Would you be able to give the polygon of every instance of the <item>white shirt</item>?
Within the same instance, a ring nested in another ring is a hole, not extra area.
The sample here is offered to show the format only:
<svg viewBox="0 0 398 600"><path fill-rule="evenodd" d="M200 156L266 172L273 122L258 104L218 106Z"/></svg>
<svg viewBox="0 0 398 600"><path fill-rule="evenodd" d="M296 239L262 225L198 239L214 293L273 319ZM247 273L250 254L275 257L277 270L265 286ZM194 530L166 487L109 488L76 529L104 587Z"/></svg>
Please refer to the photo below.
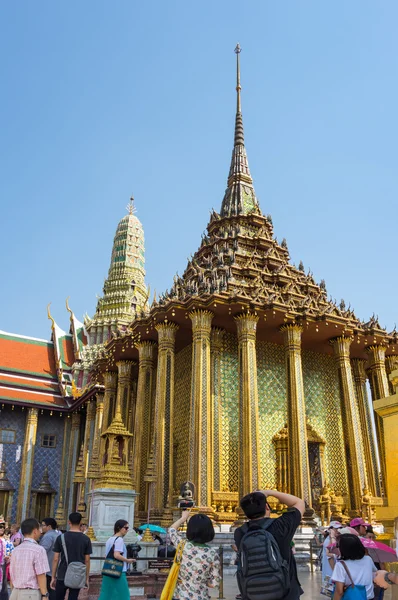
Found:
<svg viewBox="0 0 398 600"><path fill-rule="evenodd" d="M327 576L331 576L333 571L333 567L331 565L327 556L327 546L332 543L330 536L327 536L323 543L322 558L322 575L323 579Z"/></svg>
<svg viewBox="0 0 398 600"><path fill-rule="evenodd" d="M361 585L365 586L368 600L374 599L373 573L377 571L377 570L372 560L369 556L365 556L361 559L355 560L348 560L344 561L351 575L353 581L355 585ZM340 560L338 561L333 571L332 578L333 582L341 582L345 585L351 585L351 582Z"/></svg>
<svg viewBox="0 0 398 600"><path fill-rule="evenodd" d="M106 557L114 544L115 544L114 551L120 552L124 558L127 558L127 550L122 537L120 536L113 536L107 540L105 550L105 555ZM128 563L123 562L123 572L126 572L128 567Z"/></svg>

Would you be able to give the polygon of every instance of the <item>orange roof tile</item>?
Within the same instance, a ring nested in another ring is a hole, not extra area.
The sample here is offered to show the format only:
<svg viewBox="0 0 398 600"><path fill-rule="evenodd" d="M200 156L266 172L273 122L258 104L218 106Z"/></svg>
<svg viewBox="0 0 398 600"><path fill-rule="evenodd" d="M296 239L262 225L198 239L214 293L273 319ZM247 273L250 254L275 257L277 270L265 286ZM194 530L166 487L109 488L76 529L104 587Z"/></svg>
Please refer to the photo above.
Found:
<svg viewBox="0 0 398 600"><path fill-rule="evenodd" d="M59 395L51 394L40 392L35 392L27 390L14 389L6 387L0 383L0 401L14 401L19 403L36 404L41 404L47 406L51 406L59 408L67 408L68 405L63 397Z"/></svg>
<svg viewBox="0 0 398 600"><path fill-rule="evenodd" d="M21 377L12 375L12 376L0 372L0 385L22 388L31 388L35 390L41 390L45 392L53 392L59 395L59 387L58 383L49 381L38 380L32 377Z"/></svg>
<svg viewBox="0 0 398 600"><path fill-rule="evenodd" d="M54 347L52 342L17 336L1 332L0 335L0 368L14 372L26 373L47 378L56 379L57 377L54 353Z"/></svg>
<svg viewBox="0 0 398 600"><path fill-rule="evenodd" d="M62 342L63 354L65 362L67 363L69 367L73 367L72 366L75 361L75 358L72 337L70 336L62 338Z"/></svg>

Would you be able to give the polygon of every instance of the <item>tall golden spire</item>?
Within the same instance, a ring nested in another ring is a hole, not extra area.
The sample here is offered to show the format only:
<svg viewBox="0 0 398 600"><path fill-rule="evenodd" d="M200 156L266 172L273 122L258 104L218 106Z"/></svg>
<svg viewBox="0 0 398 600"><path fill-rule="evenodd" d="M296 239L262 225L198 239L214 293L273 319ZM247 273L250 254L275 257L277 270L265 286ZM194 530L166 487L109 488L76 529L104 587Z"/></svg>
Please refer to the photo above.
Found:
<svg viewBox="0 0 398 600"><path fill-rule="evenodd" d="M221 209L221 216L243 215L252 213L261 214L257 198L254 191L253 182L250 172L244 142L244 133L241 106L240 58L241 48L238 43L235 49L236 57L236 85L237 99L235 125L234 140L234 145L227 185Z"/></svg>

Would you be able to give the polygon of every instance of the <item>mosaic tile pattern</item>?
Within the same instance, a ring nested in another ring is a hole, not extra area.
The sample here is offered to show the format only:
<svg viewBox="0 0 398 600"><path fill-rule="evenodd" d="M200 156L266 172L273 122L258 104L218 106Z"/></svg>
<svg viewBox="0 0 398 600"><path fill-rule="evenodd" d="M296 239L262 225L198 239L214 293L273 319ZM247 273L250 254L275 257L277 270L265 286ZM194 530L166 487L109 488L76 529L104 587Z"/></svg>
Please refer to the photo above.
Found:
<svg viewBox="0 0 398 600"><path fill-rule="evenodd" d="M6 405L0 411L0 422L2 428L12 429L16 431L16 444L0 444L0 460L5 460L7 469L7 476L10 482L15 489L12 510L12 519L15 520L16 515L18 488L20 479L21 465L21 457L23 446L27 410L23 411L18 407L13 411L10 406Z"/></svg>
<svg viewBox="0 0 398 600"><path fill-rule="evenodd" d="M176 464L174 465L175 479L177 486L188 479L189 441L189 411L191 391L191 374L192 352L192 346L188 345L175 355L175 375L174 408L174 444L176 449L174 453L176 457Z"/></svg>
<svg viewBox="0 0 398 600"><path fill-rule="evenodd" d="M222 441L221 482L222 491L239 491L238 473L239 465L239 443L238 420L239 416L238 393L238 347L237 336L226 332L223 339L223 350L221 356L221 367L220 371L221 379L221 407Z"/></svg>
<svg viewBox="0 0 398 600"><path fill-rule="evenodd" d="M326 440L325 453L325 459L326 479L331 487L336 491L340 491L344 496L347 492L347 479L345 465L345 457L343 440L344 436L340 408L340 400L338 378L334 359L332 355L319 354L305 349L302 354L303 375L307 418L314 430Z"/></svg>
<svg viewBox="0 0 398 600"><path fill-rule="evenodd" d="M45 467L48 466L50 484L54 489L59 490L63 442L64 426L64 417L60 417L57 413L51 417L48 413L41 415L39 411L37 434L37 441L35 449L33 474L32 481L32 489L38 487L42 480ZM47 448L41 447L41 436L44 434L51 434L56 435L56 448ZM55 511L58 504L58 498L59 494L55 495Z"/></svg>
<svg viewBox="0 0 398 600"><path fill-rule="evenodd" d="M262 483L264 487L273 489L276 485L276 463L275 450L272 441L273 436L282 429L287 421L287 411L286 400L287 396L285 359L284 346L264 341L257 341L257 350L258 391L259 401L259 427L260 449L260 460Z"/></svg>

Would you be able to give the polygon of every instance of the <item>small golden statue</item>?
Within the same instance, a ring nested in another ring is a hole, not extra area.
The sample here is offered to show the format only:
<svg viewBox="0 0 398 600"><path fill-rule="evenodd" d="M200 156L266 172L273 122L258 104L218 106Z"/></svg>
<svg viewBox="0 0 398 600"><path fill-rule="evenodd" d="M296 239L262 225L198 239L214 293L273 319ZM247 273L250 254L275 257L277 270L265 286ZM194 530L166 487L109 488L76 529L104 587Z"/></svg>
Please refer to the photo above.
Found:
<svg viewBox="0 0 398 600"><path fill-rule="evenodd" d="M321 494L319 498L319 502L321 515L321 521L324 526L329 524L331 517L331 503L332 499L330 494L331 490L326 482L324 486L321 490Z"/></svg>
<svg viewBox="0 0 398 600"><path fill-rule="evenodd" d="M367 487L366 482L363 488L363 494L361 498L361 513L364 520L370 524L375 520L374 510L372 506L372 495L370 491Z"/></svg>

